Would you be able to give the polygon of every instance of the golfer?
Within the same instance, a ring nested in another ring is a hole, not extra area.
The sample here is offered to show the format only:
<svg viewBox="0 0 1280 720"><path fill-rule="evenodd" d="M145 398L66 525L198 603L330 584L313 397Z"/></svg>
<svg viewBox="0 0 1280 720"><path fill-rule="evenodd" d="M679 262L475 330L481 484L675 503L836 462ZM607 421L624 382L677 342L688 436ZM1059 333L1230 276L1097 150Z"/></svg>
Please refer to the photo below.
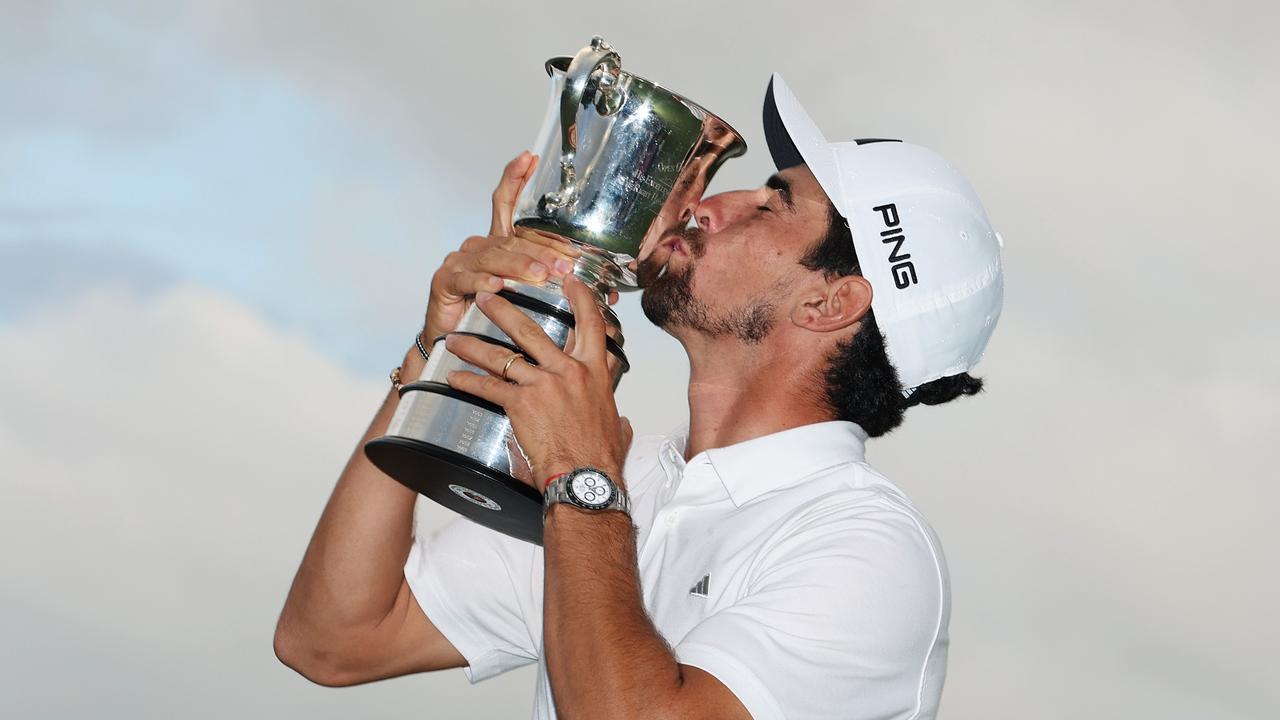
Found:
<svg viewBox="0 0 1280 720"><path fill-rule="evenodd" d="M471 300L525 350L523 356L472 337L449 335L448 349L489 374L454 373L451 385L504 407L546 500L543 548L460 519L428 537L412 538L415 493L377 470L359 448L384 433L398 400L391 391L348 463L319 522L279 619L274 648L282 661L316 683L338 686L460 666L473 683L525 664L539 664L534 718L792 718L933 718L940 702L948 651L949 579L938 537L907 496L865 460L864 444L900 425L908 408L977 393L983 382L971 375L996 324L1002 304L1001 243L969 183L941 157L924 148L888 139L828 143L780 77L774 76L765 99L765 134L778 171L759 188L715 194L691 208L690 228L668 235L642 268L652 279L640 298L647 317L679 341L690 360L688 424L668 436L634 438L614 405L601 312L554 242L511 229L511 207L535 160L526 153L508 165L495 195L490 236L471 238L434 274L422 338L451 332ZM562 278L576 318L576 339L567 353L496 293L504 277L533 282ZM415 378L424 364L416 346L405 355L403 372Z"/></svg>

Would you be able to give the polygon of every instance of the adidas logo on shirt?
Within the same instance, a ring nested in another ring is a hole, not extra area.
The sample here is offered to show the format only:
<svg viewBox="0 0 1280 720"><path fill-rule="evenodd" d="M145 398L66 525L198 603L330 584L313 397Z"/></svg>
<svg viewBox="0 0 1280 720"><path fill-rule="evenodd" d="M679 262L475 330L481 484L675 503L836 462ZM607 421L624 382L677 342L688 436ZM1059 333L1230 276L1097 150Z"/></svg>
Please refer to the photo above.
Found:
<svg viewBox="0 0 1280 720"><path fill-rule="evenodd" d="M701 578L689 591L691 595L696 595L704 597L708 597L709 579L709 573Z"/></svg>

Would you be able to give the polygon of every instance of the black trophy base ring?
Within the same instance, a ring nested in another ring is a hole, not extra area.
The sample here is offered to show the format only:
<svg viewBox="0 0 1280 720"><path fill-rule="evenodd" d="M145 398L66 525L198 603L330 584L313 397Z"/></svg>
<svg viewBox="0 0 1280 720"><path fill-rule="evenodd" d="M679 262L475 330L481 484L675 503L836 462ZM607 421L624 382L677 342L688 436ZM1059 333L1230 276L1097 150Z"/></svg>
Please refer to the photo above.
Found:
<svg viewBox="0 0 1280 720"><path fill-rule="evenodd" d="M379 469L420 494L482 525L516 538L541 545L543 541L543 497L529 485L493 469L465 455L419 440L395 436L385 436L366 443L364 447L366 455Z"/></svg>

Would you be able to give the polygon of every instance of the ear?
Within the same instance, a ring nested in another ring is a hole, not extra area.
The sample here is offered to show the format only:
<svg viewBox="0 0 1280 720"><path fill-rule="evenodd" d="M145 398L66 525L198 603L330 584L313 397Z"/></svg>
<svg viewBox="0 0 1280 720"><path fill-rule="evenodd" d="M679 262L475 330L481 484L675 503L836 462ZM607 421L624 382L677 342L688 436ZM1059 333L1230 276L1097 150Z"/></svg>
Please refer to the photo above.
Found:
<svg viewBox="0 0 1280 720"><path fill-rule="evenodd" d="M816 285L811 293L794 308L790 318L793 324L812 331L824 333L842 330L860 321L870 308L873 292L870 284L863 276L849 275Z"/></svg>

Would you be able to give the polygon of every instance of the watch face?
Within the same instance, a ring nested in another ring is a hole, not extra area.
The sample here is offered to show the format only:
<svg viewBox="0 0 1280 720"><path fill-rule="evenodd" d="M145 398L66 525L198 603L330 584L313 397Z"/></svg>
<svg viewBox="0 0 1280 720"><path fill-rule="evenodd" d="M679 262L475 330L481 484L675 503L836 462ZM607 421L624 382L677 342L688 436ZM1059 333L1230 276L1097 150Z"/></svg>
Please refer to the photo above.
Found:
<svg viewBox="0 0 1280 720"><path fill-rule="evenodd" d="M584 471L576 474L570 478L567 489L568 493L575 503L591 509L597 509L605 507L613 500L614 492L613 484L601 473L594 471Z"/></svg>

